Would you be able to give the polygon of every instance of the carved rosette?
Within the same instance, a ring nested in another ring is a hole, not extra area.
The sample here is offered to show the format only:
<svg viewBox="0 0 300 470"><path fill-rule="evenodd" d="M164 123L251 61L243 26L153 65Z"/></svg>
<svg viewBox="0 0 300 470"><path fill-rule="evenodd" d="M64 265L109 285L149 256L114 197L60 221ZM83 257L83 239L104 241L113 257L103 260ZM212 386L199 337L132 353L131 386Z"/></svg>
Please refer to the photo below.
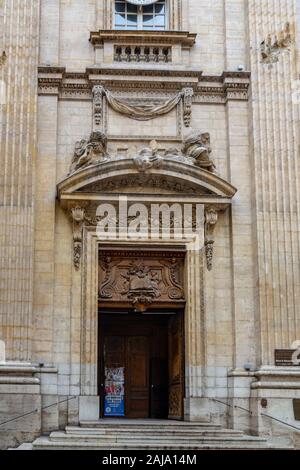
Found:
<svg viewBox="0 0 300 470"><path fill-rule="evenodd" d="M205 213L205 251L207 267L208 271L211 271L213 266L213 253L215 240L214 239L214 230L218 220L218 212L212 208L208 208Z"/></svg>

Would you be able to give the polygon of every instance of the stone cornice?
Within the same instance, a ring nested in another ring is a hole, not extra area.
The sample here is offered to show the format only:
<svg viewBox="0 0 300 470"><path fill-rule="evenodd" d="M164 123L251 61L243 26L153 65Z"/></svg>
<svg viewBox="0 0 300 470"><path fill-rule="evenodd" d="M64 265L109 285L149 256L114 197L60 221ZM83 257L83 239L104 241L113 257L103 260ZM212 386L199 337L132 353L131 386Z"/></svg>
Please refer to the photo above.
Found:
<svg viewBox="0 0 300 470"><path fill-rule="evenodd" d="M90 42L95 46L102 46L106 42L113 42L116 44L133 44L137 43L142 44L153 44L168 45L179 44L185 47L191 47L195 44L197 35L196 33L191 33L183 31L147 31L117 30L100 30L95 32L90 32Z"/></svg>
<svg viewBox="0 0 300 470"><path fill-rule="evenodd" d="M198 69L167 66L147 67L142 68L130 65L119 65L117 66L90 67L83 72L70 72L62 67L39 67L39 95L57 95L62 99L83 99L92 100L92 89L95 84L101 84L116 92L128 94L128 97L143 93L150 98L178 91L187 86L194 89L194 103L201 102L225 104L228 100L248 100L248 90L250 82L250 72L234 72L227 71L218 76L206 76Z"/></svg>

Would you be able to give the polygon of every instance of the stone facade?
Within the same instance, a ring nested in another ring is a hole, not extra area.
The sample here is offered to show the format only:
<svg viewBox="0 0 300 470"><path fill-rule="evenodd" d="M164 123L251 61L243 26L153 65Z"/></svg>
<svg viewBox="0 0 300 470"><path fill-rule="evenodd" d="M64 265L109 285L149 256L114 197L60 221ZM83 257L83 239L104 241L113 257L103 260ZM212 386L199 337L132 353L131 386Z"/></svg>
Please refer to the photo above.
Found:
<svg viewBox="0 0 300 470"><path fill-rule="evenodd" d="M0 4L0 52L5 52L0 61L1 149L1 268L0 339L5 342L6 362L0 362L0 448L17 445L83 420L97 420L100 414L97 381L97 251L103 240L98 240L93 222L96 204L104 194L139 194L140 200L162 196L182 203L187 197L203 206L202 238L207 250L188 251L185 267L186 290L185 375L185 420L211 422L259 436L267 436L274 445L296 445L299 440L300 421L295 419L292 400L300 398L300 366L275 366L274 349L293 349L300 336L300 211L299 161L300 39L300 4L295 0L211 0L168 0L168 31L152 33L113 30L113 0L3 0ZM135 47L159 48L160 60L137 62ZM197 146L184 150L183 142L198 129ZM167 46L169 61L163 63L163 51ZM202 138L209 133L210 144Z"/></svg>

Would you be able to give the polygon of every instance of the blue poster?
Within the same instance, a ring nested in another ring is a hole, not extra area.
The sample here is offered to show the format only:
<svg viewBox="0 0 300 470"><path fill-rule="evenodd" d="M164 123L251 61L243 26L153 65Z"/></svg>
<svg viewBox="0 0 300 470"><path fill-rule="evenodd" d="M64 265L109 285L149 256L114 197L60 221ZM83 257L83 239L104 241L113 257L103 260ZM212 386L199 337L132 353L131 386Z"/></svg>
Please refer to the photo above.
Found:
<svg viewBox="0 0 300 470"><path fill-rule="evenodd" d="M125 406L124 367L119 367L117 368L105 368L105 389L104 412L104 416L120 417L125 415Z"/></svg>

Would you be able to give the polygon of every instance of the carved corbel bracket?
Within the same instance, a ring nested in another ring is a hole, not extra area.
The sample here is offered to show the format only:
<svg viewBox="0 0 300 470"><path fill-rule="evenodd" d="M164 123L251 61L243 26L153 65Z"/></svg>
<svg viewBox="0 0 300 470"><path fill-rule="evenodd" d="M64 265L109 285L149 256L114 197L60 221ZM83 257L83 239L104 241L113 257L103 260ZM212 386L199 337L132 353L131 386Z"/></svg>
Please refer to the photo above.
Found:
<svg viewBox="0 0 300 470"><path fill-rule="evenodd" d="M79 270L81 261L82 253L83 228L85 220L85 209L79 206L77 206L71 209L71 213L73 224L73 256L74 266L76 270Z"/></svg>
<svg viewBox="0 0 300 470"><path fill-rule="evenodd" d="M102 121L103 105L103 86L101 85L95 85L92 90L93 96L93 129L94 131L98 131L101 126Z"/></svg>
<svg viewBox="0 0 300 470"><path fill-rule="evenodd" d="M192 99L194 95L194 91L193 88L185 88L182 90L184 94L183 99L183 118L185 127L190 127L192 114Z"/></svg>
<svg viewBox="0 0 300 470"><path fill-rule="evenodd" d="M218 220L218 213L216 209L212 208L208 208L205 212L205 251L207 267L208 271L211 271L213 266L213 253L215 240L214 237L214 230Z"/></svg>

